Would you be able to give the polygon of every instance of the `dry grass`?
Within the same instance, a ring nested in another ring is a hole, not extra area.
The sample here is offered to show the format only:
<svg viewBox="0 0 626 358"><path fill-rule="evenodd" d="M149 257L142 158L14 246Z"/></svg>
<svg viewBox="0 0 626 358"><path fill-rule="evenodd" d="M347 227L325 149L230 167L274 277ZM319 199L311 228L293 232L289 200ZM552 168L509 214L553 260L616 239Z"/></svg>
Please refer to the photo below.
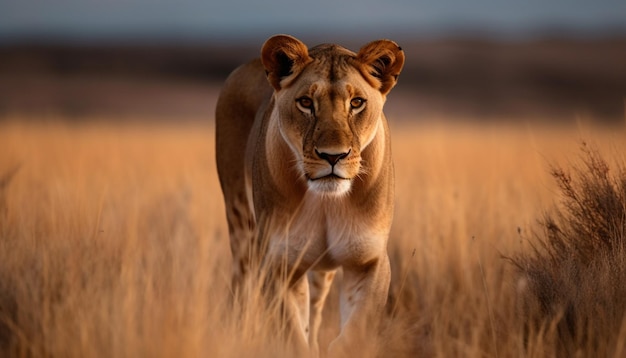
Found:
<svg viewBox="0 0 626 358"><path fill-rule="evenodd" d="M284 353L268 324L261 305L244 310L229 306L230 257L222 199L215 171L213 129L209 124L110 124L95 121L88 124L62 124L53 118L38 124L15 118L0 124L0 330L0 356L109 357L277 356ZM559 315L540 320L537 330L528 328L521 292L526 282L511 263L501 256L533 254L533 234L544 211L558 201L558 187L550 177L549 164L575 161L582 129L522 126L412 125L392 124L397 180L396 218L390 244L393 275L389 304L379 349L383 356L496 357L520 356L541 357L559 354ZM583 130L586 139L602 144L600 151L611 158L625 151L624 131ZM330 296L321 333L322 345L327 344L339 330L335 289ZM621 325L608 352L617 355L623 352L626 326Z"/></svg>

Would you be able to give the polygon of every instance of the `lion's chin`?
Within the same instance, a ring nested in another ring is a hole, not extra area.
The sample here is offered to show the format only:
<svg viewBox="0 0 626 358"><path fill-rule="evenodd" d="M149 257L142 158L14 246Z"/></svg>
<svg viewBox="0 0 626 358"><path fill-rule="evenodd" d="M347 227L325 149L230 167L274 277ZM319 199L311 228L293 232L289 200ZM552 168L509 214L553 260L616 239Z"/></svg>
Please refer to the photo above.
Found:
<svg viewBox="0 0 626 358"><path fill-rule="evenodd" d="M338 177L334 175L330 175L324 177L308 181L309 190L315 193L325 196L340 197L346 195L350 191L351 187L352 181L348 179Z"/></svg>

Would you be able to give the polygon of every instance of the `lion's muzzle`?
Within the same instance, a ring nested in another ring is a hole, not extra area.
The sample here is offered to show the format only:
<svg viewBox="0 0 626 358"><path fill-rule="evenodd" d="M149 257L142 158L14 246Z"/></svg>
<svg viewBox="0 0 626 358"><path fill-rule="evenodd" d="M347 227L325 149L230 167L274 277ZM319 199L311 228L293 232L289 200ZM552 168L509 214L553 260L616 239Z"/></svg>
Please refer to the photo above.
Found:
<svg viewBox="0 0 626 358"><path fill-rule="evenodd" d="M347 167L352 151L351 147L346 150L327 150L315 148L314 152L318 160L315 166L315 170L307 175L309 189L313 191L324 195L339 196L346 194L351 189L353 175Z"/></svg>

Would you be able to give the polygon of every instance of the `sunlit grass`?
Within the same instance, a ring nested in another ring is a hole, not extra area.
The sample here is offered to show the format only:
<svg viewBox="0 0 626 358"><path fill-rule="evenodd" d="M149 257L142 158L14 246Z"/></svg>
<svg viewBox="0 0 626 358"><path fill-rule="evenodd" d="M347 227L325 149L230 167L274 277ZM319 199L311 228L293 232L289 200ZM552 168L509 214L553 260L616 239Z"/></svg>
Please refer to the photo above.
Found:
<svg viewBox="0 0 626 358"><path fill-rule="evenodd" d="M0 177L18 167L11 180L0 189L0 292L0 355L69 357L274 356L282 352L261 307L244 310L229 306L230 256L224 210L214 163L214 130L208 121L150 124L145 121L112 124L102 121L69 124L54 118L34 123L32 118L10 118L0 124ZM539 218L559 200L558 188L549 174L549 164L577 162L581 137L598 145L603 154L613 159L626 151L624 130L530 125L410 124L393 122L392 130L396 175L396 213L389 247L393 273L389 304L382 334L384 355L483 356L551 356L555 351L555 328L547 322L543 331L524 336L524 321L517 296L520 280L514 266L505 257L532 251L531 239ZM337 293L334 289L328 301L321 333L321 346L326 345L338 332Z"/></svg>

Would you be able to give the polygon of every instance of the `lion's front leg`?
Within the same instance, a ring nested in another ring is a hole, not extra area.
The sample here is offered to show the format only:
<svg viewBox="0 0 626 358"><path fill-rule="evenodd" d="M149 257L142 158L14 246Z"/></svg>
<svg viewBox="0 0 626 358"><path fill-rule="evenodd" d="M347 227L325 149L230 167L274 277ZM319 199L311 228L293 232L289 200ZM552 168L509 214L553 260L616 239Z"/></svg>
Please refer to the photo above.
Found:
<svg viewBox="0 0 626 358"><path fill-rule="evenodd" d="M312 356L316 357L319 356L319 345L318 340L319 332L322 321L322 314L325 302L330 290L336 271L309 271L308 275L309 279L310 297L310 306L309 345L312 352Z"/></svg>
<svg viewBox="0 0 626 358"><path fill-rule="evenodd" d="M286 292L286 296L284 299L285 308L285 313L288 325L292 325L291 331L293 332L292 341L298 349L304 350L308 350L309 320L310 309L309 306L309 285L307 275L302 275L297 281L289 286Z"/></svg>
<svg viewBox="0 0 626 358"><path fill-rule="evenodd" d="M344 266L343 280L340 297L341 324L342 326L340 335L330 344L329 352L332 356L347 356L358 344L359 350L368 349L363 344L374 344L377 339L372 339L377 334L378 328L386 302L390 283L390 265L388 255L385 253L376 258L360 265Z"/></svg>
<svg viewBox="0 0 626 358"><path fill-rule="evenodd" d="M273 307L280 308L277 312L279 335L284 342L287 356L307 357L309 353L308 334L309 336L309 285L307 275L302 275L298 278L287 282L279 271L274 271L275 275L268 275L268 281L265 285L265 294L270 303Z"/></svg>

